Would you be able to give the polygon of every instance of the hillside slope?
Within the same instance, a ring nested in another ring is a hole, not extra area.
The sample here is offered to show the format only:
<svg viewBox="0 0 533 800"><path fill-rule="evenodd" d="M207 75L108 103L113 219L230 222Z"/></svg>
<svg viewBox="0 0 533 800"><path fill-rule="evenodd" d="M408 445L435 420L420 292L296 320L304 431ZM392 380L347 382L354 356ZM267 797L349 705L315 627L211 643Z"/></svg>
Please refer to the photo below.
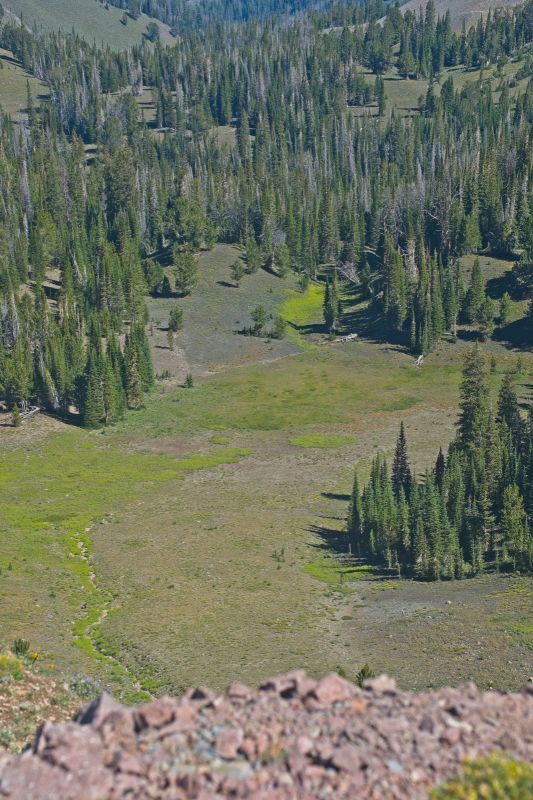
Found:
<svg viewBox="0 0 533 800"><path fill-rule="evenodd" d="M122 24L123 11L115 7L103 4L98 0L3 0L4 7L23 20L30 27L45 31L58 30L69 32L73 30L91 42L107 45L115 49L119 49L138 44L146 32L147 26L152 20L144 14L139 16L138 20L128 19L127 25ZM162 38L171 39L168 27L158 22Z"/></svg>
<svg viewBox="0 0 533 800"><path fill-rule="evenodd" d="M437 15L443 16L449 9L453 27L457 29L461 27L464 21L467 28L476 22L479 17L486 14L491 9L506 7L511 7L519 4L519 0L435 0L435 7ZM402 11L416 11L427 6L427 0L409 0L402 7Z"/></svg>

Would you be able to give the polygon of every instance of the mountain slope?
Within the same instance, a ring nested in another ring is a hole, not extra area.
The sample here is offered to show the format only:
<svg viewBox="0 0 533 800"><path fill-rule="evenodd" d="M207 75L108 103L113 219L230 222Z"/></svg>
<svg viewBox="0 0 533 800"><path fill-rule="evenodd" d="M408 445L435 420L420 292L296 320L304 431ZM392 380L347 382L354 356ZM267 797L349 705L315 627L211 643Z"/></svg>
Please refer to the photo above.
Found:
<svg viewBox="0 0 533 800"><path fill-rule="evenodd" d="M23 20L30 27L45 31L60 29L67 32L74 30L89 41L110 46L114 49L121 49L139 43L152 19L143 14L136 21L129 17L126 26L121 22L124 12L115 7L103 4L96 0L3 0L4 7ZM168 27L158 21L162 37L171 39Z"/></svg>
<svg viewBox="0 0 533 800"><path fill-rule="evenodd" d="M489 10L497 8L507 7L511 7L519 4L520 0L435 0L435 7L437 15L443 16L449 9L452 21L452 24L455 29L460 28L464 20L467 28L476 22L479 17L487 14ZM402 11L417 11L426 7L427 0L409 0L402 7Z"/></svg>

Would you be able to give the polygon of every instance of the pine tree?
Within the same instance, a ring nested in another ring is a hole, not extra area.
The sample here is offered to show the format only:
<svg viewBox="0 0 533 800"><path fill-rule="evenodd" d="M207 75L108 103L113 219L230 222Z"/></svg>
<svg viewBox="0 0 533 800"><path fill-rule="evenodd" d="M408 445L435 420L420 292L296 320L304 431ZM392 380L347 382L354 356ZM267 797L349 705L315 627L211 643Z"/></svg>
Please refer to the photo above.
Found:
<svg viewBox="0 0 533 800"><path fill-rule="evenodd" d="M500 300L499 311L499 325L504 327L508 323L512 305L510 295L505 291Z"/></svg>
<svg viewBox="0 0 533 800"><path fill-rule="evenodd" d="M233 282L238 288L242 279L245 273L244 263L238 258L231 266L231 277Z"/></svg>
<svg viewBox="0 0 533 800"><path fill-rule="evenodd" d="M392 468L392 481L396 497L399 498L402 490L408 500L410 494L412 479L407 450L407 445L403 420L402 420L399 434L396 445Z"/></svg>
<svg viewBox="0 0 533 800"><path fill-rule="evenodd" d="M176 333L183 328L183 310L179 306L175 306L170 309L169 316L168 327L171 332Z"/></svg>
<svg viewBox="0 0 533 800"><path fill-rule="evenodd" d="M362 538L363 536L363 513L361 497L358 482L357 471L355 471L347 524L347 533L352 553L362 557L364 547Z"/></svg>
<svg viewBox="0 0 533 800"><path fill-rule="evenodd" d="M131 336L127 338L125 350L126 391L127 401L129 408L134 409L138 409L141 404L143 391L142 382L139 366L139 360L137 348Z"/></svg>
<svg viewBox="0 0 533 800"><path fill-rule="evenodd" d="M181 295L189 295L195 286L198 280L198 265L196 257L190 252L186 251L181 251L175 248L173 252L173 259L176 272L176 288Z"/></svg>
<svg viewBox="0 0 533 800"><path fill-rule="evenodd" d="M12 425L16 428L21 426L22 422L21 418L21 414L17 404L14 404L12 410Z"/></svg>
<svg viewBox="0 0 533 800"><path fill-rule="evenodd" d="M482 308L485 298L484 282L480 265L479 258L475 258L471 275L470 286L466 295L464 309L464 315L467 322L472 323L479 322Z"/></svg>
<svg viewBox="0 0 533 800"><path fill-rule="evenodd" d="M386 102L385 93L385 86L384 81L382 77L378 75L376 78L375 83L374 91L376 100L378 105L378 116L383 117L385 113Z"/></svg>
<svg viewBox="0 0 533 800"><path fill-rule="evenodd" d="M484 359L479 347L475 346L467 352L464 359L463 376L461 386L460 411L458 424L459 436L462 446L467 449L473 447L482 447L486 431L487 415L487 398L488 394Z"/></svg>
<svg viewBox="0 0 533 800"><path fill-rule="evenodd" d="M267 318L266 311L262 305L257 305L251 313L251 317L254 324L253 331L254 335L261 336L264 330L266 324Z"/></svg>
<svg viewBox="0 0 533 800"><path fill-rule="evenodd" d="M102 369L101 356L92 346L89 353L88 363L86 373L86 384L83 413L83 418L84 426L90 428L96 428L102 423L105 417L104 393Z"/></svg>
<svg viewBox="0 0 533 800"><path fill-rule="evenodd" d="M530 566L531 550L530 537L528 536L527 519L524 507L523 498L516 484L511 484L505 488L503 495L502 522L502 539L503 557L510 556L513 561L514 568L518 565Z"/></svg>
<svg viewBox="0 0 533 800"><path fill-rule="evenodd" d="M439 448L439 451L435 465L434 473L436 486L441 492L444 485L445 472L446 468L446 463L442 448Z"/></svg>
<svg viewBox="0 0 533 800"><path fill-rule="evenodd" d="M518 451L522 446L525 435L525 426L520 413L520 409L516 393L513 384L513 377L512 373L508 372L503 377L498 398L497 415L498 422L502 423L509 428L514 446Z"/></svg>
<svg viewBox="0 0 533 800"><path fill-rule="evenodd" d="M336 319L334 304L331 287L329 279L327 278L324 296L323 307L323 315L325 327L330 333L334 330Z"/></svg>

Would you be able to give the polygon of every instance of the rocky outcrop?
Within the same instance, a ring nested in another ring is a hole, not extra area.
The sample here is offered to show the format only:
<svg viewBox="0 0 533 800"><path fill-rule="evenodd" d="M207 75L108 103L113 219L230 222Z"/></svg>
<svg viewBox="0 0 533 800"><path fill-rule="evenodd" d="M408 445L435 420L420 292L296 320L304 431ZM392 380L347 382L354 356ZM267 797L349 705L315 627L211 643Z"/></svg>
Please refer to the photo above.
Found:
<svg viewBox="0 0 533 800"><path fill-rule="evenodd" d="M299 670L267 680L257 691L235 682L222 696L205 689L193 689L177 700L166 696L139 707L125 708L105 694L80 713L75 721L64 724L46 723L39 731L32 746L20 756L5 756L0 759L0 797L15 800L111 800L249 798L253 800L310 800L316 798L391 800L426 798L429 787L457 772L464 757L504 751L524 760L533 760L533 688L518 694L479 691L474 685L415 694L399 692L393 680L385 676L368 681L362 690L333 673L316 682Z"/></svg>

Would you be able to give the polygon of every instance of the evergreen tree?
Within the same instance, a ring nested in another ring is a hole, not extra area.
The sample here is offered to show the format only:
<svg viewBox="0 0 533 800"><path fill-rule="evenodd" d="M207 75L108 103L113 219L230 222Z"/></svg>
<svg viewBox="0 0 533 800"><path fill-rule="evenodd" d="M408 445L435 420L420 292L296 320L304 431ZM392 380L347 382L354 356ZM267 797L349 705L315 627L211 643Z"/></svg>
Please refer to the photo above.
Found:
<svg viewBox="0 0 533 800"><path fill-rule="evenodd" d="M355 471L347 523L347 533L350 546L352 553L359 556L363 555L364 544L362 540L363 530L363 513L361 497L358 482L357 471Z"/></svg>
<svg viewBox="0 0 533 800"><path fill-rule="evenodd" d="M479 258L475 258L471 275L470 284L465 300L464 313L466 321L470 323L474 323L479 322L485 298L484 282L480 265Z"/></svg>
<svg viewBox="0 0 533 800"><path fill-rule="evenodd" d="M177 291L183 295L189 295L195 286L198 280L198 265L197 260L191 252L185 251L181 251L175 248L173 252L173 260L176 273L176 279L175 283Z"/></svg>
<svg viewBox="0 0 533 800"><path fill-rule="evenodd" d="M527 519L524 507L523 498L516 484L511 484L505 488L503 495L502 522L502 547L504 560L508 555L512 560L515 569L517 565L531 567L531 542L528 532Z"/></svg>
<svg viewBox="0 0 533 800"><path fill-rule="evenodd" d="M461 385L460 412L458 425L460 441L463 447L467 449L471 447L482 447L486 431L487 417L487 390L484 358L479 348L475 346L467 352L464 359L463 376Z"/></svg>
<svg viewBox="0 0 533 800"><path fill-rule="evenodd" d="M86 371L86 386L84 399L83 420L85 427L92 428L98 427L103 421L105 417L104 392L101 357L94 347L91 347Z"/></svg>
<svg viewBox="0 0 533 800"><path fill-rule="evenodd" d="M406 498L409 499L412 479L407 450L407 446L404 425L402 420L399 434L396 445L392 468L392 481L396 497L399 498L401 492L403 492Z"/></svg>
<svg viewBox="0 0 533 800"><path fill-rule="evenodd" d="M176 333L183 328L183 310L178 306L173 306L170 310L169 314L169 318L168 327L171 332Z"/></svg>

